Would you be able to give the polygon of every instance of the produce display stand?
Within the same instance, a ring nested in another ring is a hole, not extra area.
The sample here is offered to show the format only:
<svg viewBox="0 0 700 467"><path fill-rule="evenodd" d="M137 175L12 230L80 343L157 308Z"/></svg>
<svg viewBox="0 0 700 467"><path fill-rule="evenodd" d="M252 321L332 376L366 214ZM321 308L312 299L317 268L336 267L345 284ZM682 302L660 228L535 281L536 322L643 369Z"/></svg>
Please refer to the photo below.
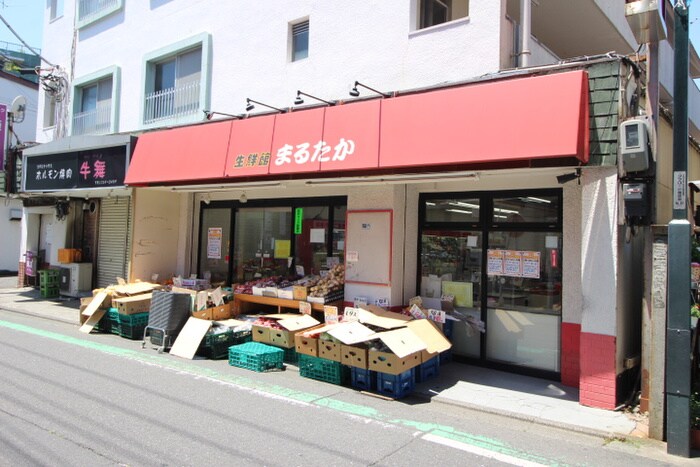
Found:
<svg viewBox="0 0 700 467"><path fill-rule="evenodd" d="M244 294L234 294L234 315L237 316L243 314L259 314L260 311L274 313L288 313L292 311L299 312L299 300ZM318 312L322 314L325 306L336 306L342 308L343 304L342 300L335 301L323 304L319 303L311 303L312 312ZM267 307L267 309L261 309L260 305ZM276 308L276 311L270 310L270 308Z"/></svg>

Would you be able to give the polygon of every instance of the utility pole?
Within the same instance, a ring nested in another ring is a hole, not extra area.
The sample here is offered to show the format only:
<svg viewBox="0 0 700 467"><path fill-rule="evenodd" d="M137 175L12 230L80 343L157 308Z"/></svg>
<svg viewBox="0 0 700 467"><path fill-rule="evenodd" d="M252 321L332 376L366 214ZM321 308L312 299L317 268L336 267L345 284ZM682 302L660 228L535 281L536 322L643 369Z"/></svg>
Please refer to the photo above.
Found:
<svg viewBox="0 0 700 467"><path fill-rule="evenodd" d="M689 60L688 33L688 6L691 0L676 0L674 7L674 84L673 107L673 170L672 189L673 217L668 226L668 296L666 370L666 407L667 453L690 458L690 403L691 381L690 284L690 261L691 227L687 219L688 115L688 64Z"/></svg>

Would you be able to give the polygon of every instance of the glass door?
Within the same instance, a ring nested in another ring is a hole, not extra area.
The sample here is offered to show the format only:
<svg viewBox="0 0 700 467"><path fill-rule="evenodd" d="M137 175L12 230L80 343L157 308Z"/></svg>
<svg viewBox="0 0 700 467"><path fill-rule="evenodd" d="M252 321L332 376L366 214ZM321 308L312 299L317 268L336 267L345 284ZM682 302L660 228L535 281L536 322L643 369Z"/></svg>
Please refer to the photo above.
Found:
<svg viewBox="0 0 700 467"><path fill-rule="evenodd" d="M230 231L231 221L231 210L228 208L213 208L202 210L202 217L200 234L199 267L199 278L209 278L212 285L219 284L226 284L228 276L229 266Z"/></svg>

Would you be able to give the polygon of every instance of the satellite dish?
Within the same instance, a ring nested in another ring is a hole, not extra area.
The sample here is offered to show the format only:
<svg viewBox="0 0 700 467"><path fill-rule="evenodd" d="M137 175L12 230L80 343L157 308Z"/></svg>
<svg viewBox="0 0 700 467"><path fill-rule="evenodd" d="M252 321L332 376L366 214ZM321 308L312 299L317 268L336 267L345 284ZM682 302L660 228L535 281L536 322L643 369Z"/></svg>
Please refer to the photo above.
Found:
<svg viewBox="0 0 700 467"><path fill-rule="evenodd" d="M25 116L25 112L27 103L26 97L22 95L18 95L13 101L11 105L11 109L12 121L16 123L20 123L24 120Z"/></svg>

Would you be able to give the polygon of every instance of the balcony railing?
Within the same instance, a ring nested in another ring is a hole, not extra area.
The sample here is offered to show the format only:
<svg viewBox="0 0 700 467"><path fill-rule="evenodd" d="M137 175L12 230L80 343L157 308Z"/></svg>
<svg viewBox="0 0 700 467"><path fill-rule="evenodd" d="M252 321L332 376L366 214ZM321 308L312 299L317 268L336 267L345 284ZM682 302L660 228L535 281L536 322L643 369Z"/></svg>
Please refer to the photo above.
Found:
<svg viewBox="0 0 700 467"><path fill-rule="evenodd" d="M111 102L104 104L99 104L95 109L75 114L73 118L72 131L72 135L83 135L106 134L111 131Z"/></svg>
<svg viewBox="0 0 700 467"><path fill-rule="evenodd" d="M200 87L200 82L193 82L187 84L150 93L146 95L145 102L145 110L144 123L148 124L161 120L189 115L196 113L199 109Z"/></svg>
<svg viewBox="0 0 700 467"><path fill-rule="evenodd" d="M94 17L101 15L103 11L113 9L119 4L120 0L79 0L79 21L87 21Z"/></svg>

